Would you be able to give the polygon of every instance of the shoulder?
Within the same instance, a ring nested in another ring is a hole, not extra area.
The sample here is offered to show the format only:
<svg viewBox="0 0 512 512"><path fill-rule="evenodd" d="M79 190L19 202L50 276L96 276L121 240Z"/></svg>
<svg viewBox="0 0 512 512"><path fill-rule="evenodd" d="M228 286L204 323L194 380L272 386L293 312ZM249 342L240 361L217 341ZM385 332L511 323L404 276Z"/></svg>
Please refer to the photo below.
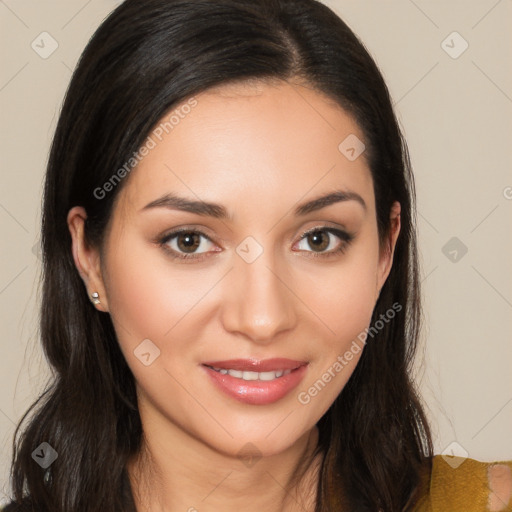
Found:
<svg viewBox="0 0 512 512"><path fill-rule="evenodd" d="M484 462L473 459L453 456L435 455L423 476L423 494L415 512L439 512L447 510L463 510L467 512L474 512L486 510L492 512L512 512L512 460L492 462Z"/></svg>

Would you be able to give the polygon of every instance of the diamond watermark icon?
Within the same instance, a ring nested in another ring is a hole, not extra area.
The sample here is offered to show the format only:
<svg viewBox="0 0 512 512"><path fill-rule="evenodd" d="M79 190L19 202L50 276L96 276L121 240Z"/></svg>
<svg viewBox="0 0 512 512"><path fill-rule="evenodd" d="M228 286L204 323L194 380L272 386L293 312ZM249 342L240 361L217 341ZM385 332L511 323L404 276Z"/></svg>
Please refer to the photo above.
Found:
<svg viewBox="0 0 512 512"><path fill-rule="evenodd" d="M40 241L38 241L32 246L32 250L31 251L37 258L37 259L41 261L42 259L41 245Z"/></svg>
<svg viewBox="0 0 512 512"><path fill-rule="evenodd" d="M41 33L32 41L31 46L34 51L43 59L48 59L57 49L59 45L58 42L47 32L45 31Z"/></svg>
<svg viewBox="0 0 512 512"><path fill-rule="evenodd" d="M146 366L151 365L160 355L160 349L149 339L144 339L134 350L135 356Z"/></svg>
<svg viewBox="0 0 512 512"><path fill-rule="evenodd" d="M32 453L32 457L43 469L47 469L58 457L58 453L54 450L52 446L46 442L42 442Z"/></svg>
<svg viewBox="0 0 512 512"><path fill-rule="evenodd" d="M341 153L350 161L355 161L365 150L365 144L354 134L350 134L339 144L338 148Z"/></svg>
<svg viewBox="0 0 512 512"><path fill-rule="evenodd" d="M453 59L457 59L466 51L470 44L457 32L455 31L450 34L443 40L441 44L441 48Z"/></svg>
<svg viewBox="0 0 512 512"><path fill-rule="evenodd" d="M441 453L443 460L453 468L455 469L459 467L467 458L469 454L457 441L453 441Z"/></svg>
<svg viewBox="0 0 512 512"><path fill-rule="evenodd" d="M253 443L247 442L237 454L237 456L242 462L245 465L249 468L251 468L263 457L260 451Z"/></svg>
<svg viewBox="0 0 512 512"><path fill-rule="evenodd" d="M442 248L442 252L448 259L454 263L458 263L466 254L468 252L468 248L460 239L456 237L452 237Z"/></svg>
<svg viewBox="0 0 512 512"><path fill-rule="evenodd" d="M237 246L236 251L239 256L247 263L251 263L255 261L263 252L263 248L252 236L247 237Z"/></svg>

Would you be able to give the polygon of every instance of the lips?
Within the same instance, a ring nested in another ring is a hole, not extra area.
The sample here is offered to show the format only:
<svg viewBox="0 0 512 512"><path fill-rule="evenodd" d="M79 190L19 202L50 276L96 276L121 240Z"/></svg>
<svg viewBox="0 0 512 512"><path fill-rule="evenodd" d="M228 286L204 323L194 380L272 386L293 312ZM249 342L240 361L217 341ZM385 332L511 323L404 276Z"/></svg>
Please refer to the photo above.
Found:
<svg viewBox="0 0 512 512"><path fill-rule="evenodd" d="M302 380L306 374L308 363L303 361L297 361L281 358L275 358L262 361L254 359L240 359L224 361L212 361L201 364L214 386L228 396L240 402L252 405L265 405L273 403L287 396Z"/></svg>

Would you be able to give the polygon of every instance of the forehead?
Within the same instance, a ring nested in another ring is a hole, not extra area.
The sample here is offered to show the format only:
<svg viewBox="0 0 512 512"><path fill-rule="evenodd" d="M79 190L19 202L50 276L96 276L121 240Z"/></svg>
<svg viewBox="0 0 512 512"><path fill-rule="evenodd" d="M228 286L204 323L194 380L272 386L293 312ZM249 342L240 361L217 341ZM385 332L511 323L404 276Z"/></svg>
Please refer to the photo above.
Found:
<svg viewBox="0 0 512 512"><path fill-rule="evenodd" d="M339 147L349 136L363 142L364 136L356 122L334 101L308 87L283 82L274 84L253 82L222 85L197 95L187 108L179 105L160 119L150 135L153 147L134 169L121 193L135 209L139 209L166 192L174 192L198 199L221 202L233 210L244 210L254 207L261 208L262 201L275 205L296 203L302 198L330 189L346 188L362 195L369 205L373 202L373 190L371 177L364 154L354 160L348 159Z"/></svg>

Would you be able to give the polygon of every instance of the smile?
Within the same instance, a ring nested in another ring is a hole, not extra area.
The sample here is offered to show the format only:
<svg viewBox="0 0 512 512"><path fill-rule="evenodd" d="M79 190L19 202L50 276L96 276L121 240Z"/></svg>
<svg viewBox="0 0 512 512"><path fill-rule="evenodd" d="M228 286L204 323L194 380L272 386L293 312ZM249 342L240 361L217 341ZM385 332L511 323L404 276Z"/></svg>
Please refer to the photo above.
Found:
<svg viewBox="0 0 512 512"><path fill-rule="evenodd" d="M233 369L217 368L209 366L209 367L218 372L224 375L229 375L233 377L247 381L253 381L257 380L264 381L270 381L288 374L293 370L290 369L264 372L246 371L235 370Z"/></svg>
<svg viewBox="0 0 512 512"><path fill-rule="evenodd" d="M241 359L225 361L210 361L201 365L207 375L209 381L223 395L249 405L268 405L276 402L286 397L298 386L305 376L308 370L309 363L304 361L298 361L282 358L274 358L261 361L254 359Z"/></svg>

